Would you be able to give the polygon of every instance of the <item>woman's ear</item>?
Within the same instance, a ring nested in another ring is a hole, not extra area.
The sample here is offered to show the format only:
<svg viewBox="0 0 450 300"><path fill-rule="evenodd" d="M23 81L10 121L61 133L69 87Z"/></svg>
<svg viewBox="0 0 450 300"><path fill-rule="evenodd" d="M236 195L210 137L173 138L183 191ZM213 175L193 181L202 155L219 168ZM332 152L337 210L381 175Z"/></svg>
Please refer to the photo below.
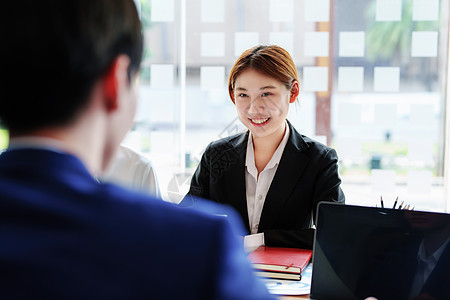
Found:
<svg viewBox="0 0 450 300"><path fill-rule="evenodd" d="M294 80L291 86L290 93L290 101L288 102L292 103L296 100L299 94L299 84L297 80Z"/></svg>

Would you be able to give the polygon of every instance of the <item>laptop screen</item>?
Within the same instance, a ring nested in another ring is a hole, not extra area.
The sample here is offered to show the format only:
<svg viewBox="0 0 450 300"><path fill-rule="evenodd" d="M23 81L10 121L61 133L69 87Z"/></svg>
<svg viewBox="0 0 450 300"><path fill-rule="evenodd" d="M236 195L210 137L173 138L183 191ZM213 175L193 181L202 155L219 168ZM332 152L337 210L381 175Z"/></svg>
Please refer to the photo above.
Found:
<svg viewBox="0 0 450 300"><path fill-rule="evenodd" d="M311 299L364 299L371 296L381 299L412 299L419 295L425 299L450 299L450 214L391 209L346 205L323 202L319 204L317 218L313 257L313 270L311 288Z"/></svg>

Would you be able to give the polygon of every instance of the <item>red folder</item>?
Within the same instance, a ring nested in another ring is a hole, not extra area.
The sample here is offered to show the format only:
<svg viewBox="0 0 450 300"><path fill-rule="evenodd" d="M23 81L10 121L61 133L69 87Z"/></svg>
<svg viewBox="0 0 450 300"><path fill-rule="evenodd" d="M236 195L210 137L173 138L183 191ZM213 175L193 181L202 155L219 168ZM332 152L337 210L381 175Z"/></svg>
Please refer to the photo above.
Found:
<svg viewBox="0 0 450 300"><path fill-rule="evenodd" d="M299 274L306 268L312 256L312 250L305 249L291 248L271 247L261 246L249 254L248 258L252 264L253 268L266 271Z"/></svg>

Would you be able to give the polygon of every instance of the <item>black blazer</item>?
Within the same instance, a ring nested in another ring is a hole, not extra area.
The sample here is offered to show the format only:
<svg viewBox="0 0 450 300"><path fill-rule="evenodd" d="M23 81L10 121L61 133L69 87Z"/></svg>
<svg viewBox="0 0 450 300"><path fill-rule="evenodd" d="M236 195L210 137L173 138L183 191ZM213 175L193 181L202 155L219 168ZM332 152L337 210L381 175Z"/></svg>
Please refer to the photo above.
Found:
<svg viewBox="0 0 450 300"><path fill-rule="evenodd" d="M338 157L334 150L305 136L299 134L289 122L290 135L282 156L277 170L266 197L259 224L258 232L264 232L266 246L312 248L314 231L311 227L312 221L315 217L317 204L321 201L345 202L345 197L340 187L341 182L338 172ZM229 137L210 143L203 154L201 161L192 179L188 195L192 195L231 205L239 212L249 232L249 223L246 198L245 171L246 150L249 132Z"/></svg>
<svg viewBox="0 0 450 300"><path fill-rule="evenodd" d="M373 264L363 271L360 279L362 291L356 296L361 299L371 296L380 299L406 300L411 299L410 293L418 267L417 255L422 238L416 241L413 233L405 238L413 239L410 244L382 251L375 249L374 253L378 253L378 257L373 260ZM430 296L423 298L437 300L450 299L450 290L448 287L449 280L448 271L450 267L450 244L447 244L436 265L422 287L419 295L427 294Z"/></svg>

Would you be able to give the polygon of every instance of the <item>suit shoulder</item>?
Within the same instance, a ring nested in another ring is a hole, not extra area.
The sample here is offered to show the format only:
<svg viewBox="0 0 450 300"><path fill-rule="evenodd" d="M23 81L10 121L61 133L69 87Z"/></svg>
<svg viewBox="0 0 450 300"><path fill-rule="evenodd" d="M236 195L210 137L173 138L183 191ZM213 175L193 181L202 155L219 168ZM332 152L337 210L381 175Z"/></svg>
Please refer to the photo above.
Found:
<svg viewBox="0 0 450 300"><path fill-rule="evenodd" d="M229 148L232 148L239 143L245 140L248 134L245 132L241 133L240 133L226 137L213 141L208 145L207 150L209 149L216 150L225 150Z"/></svg>
<svg viewBox="0 0 450 300"><path fill-rule="evenodd" d="M201 224L208 223L214 223L215 217L197 210L191 209L184 209L179 207L175 204L153 196L142 193L136 192L111 184L104 184L103 192L110 206L110 211L114 211L115 216L122 216L125 218L132 215L134 219L150 220L165 223L179 224L184 227L188 224L192 224L192 226L198 228Z"/></svg>
<svg viewBox="0 0 450 300"><path fill-rule="evenodd" d="M306 146L305 152L309 152L310 153L319 156L324 156L328 154L334 154L331 156L333 156L337 155L335 149L331 148L324 144L307 136L303 135L301 135L301 137Z"/></svg>
<svg viewBox="0 0 450 300"><path fill-rule="evenodd" d="M311 147L315 148L316 149L321 149L328 150L333 149L322 143L307 136L303 135L301 135L301 136L306 143Z"/></svg>

